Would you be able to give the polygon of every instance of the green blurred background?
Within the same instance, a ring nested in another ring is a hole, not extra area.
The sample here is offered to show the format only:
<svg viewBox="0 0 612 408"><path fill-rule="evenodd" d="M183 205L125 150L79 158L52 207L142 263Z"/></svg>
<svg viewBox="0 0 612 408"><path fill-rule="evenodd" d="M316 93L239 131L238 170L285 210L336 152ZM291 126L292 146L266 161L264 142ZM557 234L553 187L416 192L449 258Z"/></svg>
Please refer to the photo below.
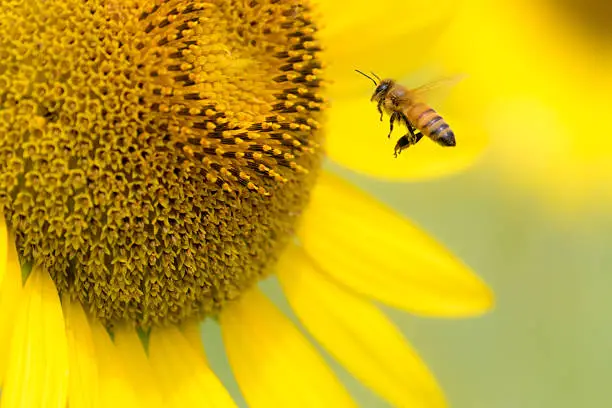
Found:
<svg viewBox="0 0 612 408"><path fill-rule="evenodd" d="M611 390L608 384L612 365L612 328L609 324L612 298L609 294L612 281L612 254L610 250L612 218L596 213L571 221L545 212L540 204L527 197L512 199L489 173L487 162L467 172L441 180L413 184L386 183L361 177L339 169L335 169L425 229L471 266L496 291L497 303L494 312L481 318L458 320L417 318L389 308L384 309L411 341L437 376L447 394L451 406L458 408L568 408L609 406ZM204 329L205 344L213 368L241 404L245 406L231 373L215 323L207 323ZM363 407L383 407L388 406L336 365L332 363ZM262 285L286 314L294 317L275 281L271 279Z"/></svg>

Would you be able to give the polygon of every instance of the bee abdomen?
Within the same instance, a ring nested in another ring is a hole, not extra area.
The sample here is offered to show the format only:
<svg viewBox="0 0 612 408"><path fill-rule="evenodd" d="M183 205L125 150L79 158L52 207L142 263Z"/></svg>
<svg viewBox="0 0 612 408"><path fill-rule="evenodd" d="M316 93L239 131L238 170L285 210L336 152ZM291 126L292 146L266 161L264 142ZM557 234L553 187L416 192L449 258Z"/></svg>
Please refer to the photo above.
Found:
<svg viewBox="0 0 612 408"><path fill-rule="evenodd" d="M414 105L407 114L416 128L421 130L424 134L439 144L445 146L455 146L456 144L454 134L450 127L446 122L435 110L424 104L420 103Z"/></svg>
<svg viewBox="0 0 612 408"><path fill-rule="evenodd" d="M435 141L439 144L445 146L455 146L456 144L454 133L448 124L439 116L440 120L436 123L429 129L431 139Z"/></svg>
<svg viewBox="0 0 612 408"><path fill-rule="evenodd" d="M423 119L428 121L422 125L423 132L440 145L447 146L455 146L456 144L454 134L447 122L431 108L430 110L421 115Z"/></svg>

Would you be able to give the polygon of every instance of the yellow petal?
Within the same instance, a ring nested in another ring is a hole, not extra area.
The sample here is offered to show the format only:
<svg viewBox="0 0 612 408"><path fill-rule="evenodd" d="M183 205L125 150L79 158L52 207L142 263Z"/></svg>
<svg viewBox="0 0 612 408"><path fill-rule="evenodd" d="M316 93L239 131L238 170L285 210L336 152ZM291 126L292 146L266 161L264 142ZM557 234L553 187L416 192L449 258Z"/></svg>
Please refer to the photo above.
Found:
<svg viewBox="0 0 612 408"><path fill-rule="evenodd" d="M350 31L347 35L352 35L352 42L358 42L357 39L364 42L371 41L369 37L374 37L364 35L366 29L370 31L375 27L377 36L384 38L398 34L408 34L417 27L432 25L452 12L457 7L457 0L438 0L433 11L430 2L425 2L406 0L382 0L374 6L367 0L356 0L351 2L351 7L347 7L341 3L333 0L313 0L314 10L323 16L325 20L322 28L326 35L342 35ZM401 24L387 24L391 17L401 15Z"/></svg>
<svg viewBox="0 0 612 408"><path fill-rule="evenodd" d="M61 306L56 288L48 273L39 267L34 267L24 286L24 299L18 310L14 331L12 336L5 382L2 391L1 408L42 407L51 407L64 408L66 404L68 383L68 354L64 320Z"/></svg>
<svg viewBox="0 0 612 408"><path fill-rule="evenodd" d="M243 294L239 301L226 307L220 317L223 339L230 364L239 385L249 406L253 408L266 407L349 407L355 404L321 357L296 328L257 288Z"/></svg>
<svg viewBox="0 0 612 408"><path fill-rule="evenodd" d="M62 302L65 320L68 345L70 374L69 378L68 397L68 405L72 408L91 408L96 406L98 399L98 372L97 359L91 329L87 318L80 303L74 301L70 301L68 297L64 297Z"/></svg>
<svg viewBox="0 0 612 408"><path fill-rule="evenodd" d="M199 320L195 319L191 319L183 324L181 327L181 331L195 352L196 351L200 355L202 359L206 362L206 356L204 350L201 332L201 328Z"/></svg>
<svg viewBox="0 0 612 408"><path fill-rule="evenodd" d="M235 403L216 376L201 357L201 353L193 348L190 343L176 327L154 328L150 333L149 352L149 359L165 397L165 407L235 407Z"/></svg>
<svg viewBox="0 0 612 408"><path fill-rule="evenodd" d="M0 213L0 288L2 284L6 270L7 263L8 249L8 233L6 223L4 217L4 215Z"/></svg>
<svg viewBox="0 0 612 408"><path fill-rule="evenodd" d="M136 331L132 328L124 325L120 325L115 328L113 332L113 340L119 357L123 363L125 373L135 392L138 396L140 405L147 408L162 407L163 401L158 382L152 371L150 364L142 343Z"/></svg>
<svg viewBox="0 0 612 408"><path fill-rule="evenodd" d="M118 351L105 328L99 322L92 320L90 324L96 351L98 357L99 379L99 400L97 406L104 408L122 408L145 407L139 401L138 397L128 378L122 359Z"/></svg>
<svg viewBox="0 0 612 408"><path fill-rule="evenodd" d="M21 268L20 268L17 254L14 242L14 236L10 235L8 241L7 247L8 251L4 278L0 284L0 385L4 383L10 345L15 320L17 316L15 311L20 310L23 293ZM4 224L4 220L0 220L0 222Z"/></svg>
<svg viewBox="0 0 612 408"><path fill-rule="evenodd" d="M445 406L443 395L427 368L405 341L402 335L383 313L369 302L342 289L320 273L317 268L301 248L291 246L283 255L278 266L278 277L290 304L303 324L322 346L362 382L374 390L396 407L433 408Z"/></svg>
<svg viewBox="0 0 612 408"><path fill-rule="evenodd" d="M605 43L598 43L598 36L584 36L576 24L579 13L564 15L558 2L517 0L495 1L471 0L464 2L452 24L444 28L443 38L435 47L446 70L460 70L468 73L476 85L466 100L482 102L481 121L487 125L492 136L489 176L496 176L494 170L498 170L515 185L503 187L505 193L531 193L543 198L547 213L562 212L564 222L572 220L564 211L608 208L612 193L612 140L606 131L601 131L601 121L586 119L607 117L610 112L610 95L612 91L612 48L607 37Z"/></svg>
<svg viewBox="0 0 612 408"><path fill-rule="evenodd" d="M462 115L452 109L438 111L452 128L456 136L457 147L442 147L425 137L415 145L410 147L394 158L394 147L398 139L406 133L406 127L396 123L392 135L388 139L389 127L389 116L385 115L382 122L376 108L376 104L369 101L369 87L361 98L336 100L331 106L325 126L326 132L326 152L332 160L355 171L382 179L395 180L421 180L441 177L461 171L474 164L481 155L488 143L488 138L483 126L475 124L481 115L473 109L465 102L461 103ZM460 84L465 87L470 84ZM458 89L459 94L465 94Z"/></svg>
<svg viewBox="0 0 612 408"><path fill-rule="evenodd" d="M358 76L353 69L360 69L365 72L373 71L381 76L398 78L422 65L442 31L440 28L446 26L456 7L457 0L437 0L434 10L429 2L386 0L374 4L367 0L352 1L349 8L342 2L330 0L319 0L314 2L316 11L320 13L323 23L318 35L322 42L326 58L330 63L324 75L332 81L328 94L333 98L350 95L369 83Z"/></svg>
<svg viewBox="0 0 612 408"><path fill-rule="evenodd" d="M370 197L330 173L323 173L313 191L310 206L304 214L299 234L303 247L328 275L357 292L396 307L421 315L456 317L479 314L492 307L492 294L479 278L443 247L413 225Z"/></svg>

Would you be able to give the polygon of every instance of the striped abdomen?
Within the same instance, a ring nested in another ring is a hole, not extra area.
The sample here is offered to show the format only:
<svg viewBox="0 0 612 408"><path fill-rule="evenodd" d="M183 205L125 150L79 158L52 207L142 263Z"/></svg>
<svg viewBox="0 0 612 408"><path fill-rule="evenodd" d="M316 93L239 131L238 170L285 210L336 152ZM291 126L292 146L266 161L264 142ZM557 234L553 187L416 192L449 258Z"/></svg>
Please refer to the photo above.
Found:
<svg viewBox="0 0 612 408"><path fill-rule="evenodd" d="M443 118L439 115L430 107L422 103L417 103L410 106L405 112L406 116L413 125L416 128L422 132L423 134L439 144L445 146L454 146L456 145L454 133L450 127Z"/></svg>

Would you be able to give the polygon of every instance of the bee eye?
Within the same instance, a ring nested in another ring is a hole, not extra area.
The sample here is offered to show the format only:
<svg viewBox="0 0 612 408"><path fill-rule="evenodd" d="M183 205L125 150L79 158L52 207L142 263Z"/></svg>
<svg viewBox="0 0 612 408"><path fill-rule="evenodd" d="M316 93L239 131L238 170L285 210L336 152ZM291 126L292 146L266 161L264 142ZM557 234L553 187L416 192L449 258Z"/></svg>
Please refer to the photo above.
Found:
<svg viewBox="0 0 612 408"><path fill-rule="evenodd" d="M379 93L385 91L387 89L388 85L386 84L381 84L376 88L375 93Z"/></svg>

